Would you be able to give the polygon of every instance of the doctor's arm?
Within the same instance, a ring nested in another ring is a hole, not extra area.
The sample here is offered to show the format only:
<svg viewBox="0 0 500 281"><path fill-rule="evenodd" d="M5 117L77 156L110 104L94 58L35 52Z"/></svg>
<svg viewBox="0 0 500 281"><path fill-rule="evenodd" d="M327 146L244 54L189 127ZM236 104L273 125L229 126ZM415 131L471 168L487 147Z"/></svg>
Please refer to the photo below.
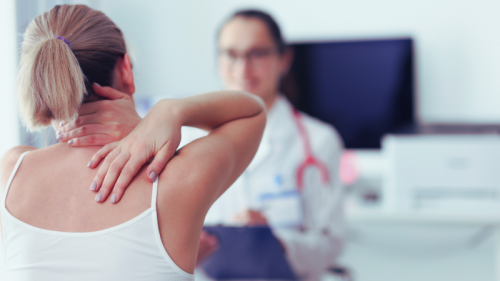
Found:
<svg viewBox="0 0 500 281"><path fill-rule="evenodd" d="M344 189L339 176L340 160L342 152L342 144L336 135L324 140L320 148L323 153L314 152L328 167L330 182L326 187L322 184L319 174L316 170L312 169L305 175L305 186L302 193L304 209L304 224L302 230L288 229L275 229L275 233L284 246L288 257L296 273L305 278L317 278L336 262L335 261L342 251L344 226L343 213L343 195Z"/></svg>

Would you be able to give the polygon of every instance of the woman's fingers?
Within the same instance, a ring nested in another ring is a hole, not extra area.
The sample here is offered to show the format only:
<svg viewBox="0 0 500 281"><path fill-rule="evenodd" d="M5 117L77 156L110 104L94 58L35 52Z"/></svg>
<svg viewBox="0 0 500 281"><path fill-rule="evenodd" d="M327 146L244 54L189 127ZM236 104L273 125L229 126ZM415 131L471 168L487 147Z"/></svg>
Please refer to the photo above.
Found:
<svg viewBox="0 0 500 281"><path fill-rule="evenodd" d="M106 134L108 131L106 125L96 124L91 124L89 125L84 125L78 128L65 132L66 133L61 132L57 135L57 139L62 142L65 142L75 138L87 136L97 134Z"/></svg>
<svg viewBox="0 0 500 281"><path fill-rule="evenodd" d="M102 101L97 101L99 102L94 102L86 103L81 105L78 111L78 116L90 115L95 113L99 111L100 107L101 107Z"/></svg>
<svg viewBox="0 0 500 281"><path fill-rule="evenodd" d="M102 186L103 182L108 171L110 166L114 160L120 153L121 149L117 148L113 150L105 157L105 158L98 171L90 187L91 191L95 191L95 192L99 191ZM96 202L100 202L102 198L102 193L101 195L96 197Z"/></svg>
<svg viewBox="0 0 500 281"><path fill-rule="evenodd" d="M120 99L125 98L129 98L130 96L112 88L107 86L103 87L96 83L93 84L93 89L96 94L102 97L112 100Z"/></svg>
<svg viewBox="0 0 500 281"><path fill-rule="evenodd" d="M170 142L167 142L157 153L154 157L153 161L151 163L148 167L147 169L147 173L148 177L151 182L154 182L159 174L164 168L168 162L174 155L176 151L176 148L172 149L172 146Z"/></svg>
<svg viewBox="0 0 500 281"><path fill-rule="evenodd" d="M104 202L113 188L115 183L121 172L123 168L126 164L130 157L130 154L123 152L118 155L112 162L107 170L103 181L100 187L99 192L94 200L99 203ZM112 203L116 202L116 195L115 198L111 198ZM102 166L98 173L98 175L102 168ZM99 176L102 178L102 175Z"/></svg>
<svg viewBox="0 0 500 281"><path fill-rule="evenodd" d="M88 165L88 167L93 169L94 168L98 166L102 159L106 158L114 149L118 147L119 142L115 142L104 146L98 151L94 154L91 160Z"/></svg>
<svg viewBox="0 0 500 281"><path fill-rule="evenodd" d="M132 156L127 162L125 166L124 166L112 191L111 199L111 203L118 203L121 199L123 195L125 190L135 176L146 162L143 158L135 156L136 157Z"/></svg>
<svg viewBox="0 0 500 281"><path fill-rule="evenodd" d="M101 117L95 114L91 114L93 115L88 115L80 116L71 121L64 123L64 125L60 127L59 133L66 133L77 128L85 125L94 124L98 124L101 119Z"/></svg>
<svg viewBox="0 0 500 281"><path fill-rule="evenodd" d="M94 134L96 135L85 136L83 137L70 139L68 142L69 145L73 147L90 146L99 146L108 144L116 140L109 135L105 134Z"/></svg>

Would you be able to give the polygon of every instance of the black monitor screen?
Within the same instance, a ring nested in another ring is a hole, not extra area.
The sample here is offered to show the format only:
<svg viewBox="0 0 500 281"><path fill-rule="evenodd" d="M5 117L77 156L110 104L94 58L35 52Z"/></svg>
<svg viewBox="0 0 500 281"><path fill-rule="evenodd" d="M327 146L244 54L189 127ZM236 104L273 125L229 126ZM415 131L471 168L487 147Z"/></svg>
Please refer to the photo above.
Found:
<svg viewBox="0 0 500 281"><path fill-rule="evenodd" d="M282 90L295 106L301 110L317 118L334 126L343 139L345 147L351 149L365 149L380 148L381 138L385 133L393 133L404 132L414 127L414 64L413 39L396 39L394 40L378 40L306 43L291 44L295 57L290 71L283 81Z"/></svg>

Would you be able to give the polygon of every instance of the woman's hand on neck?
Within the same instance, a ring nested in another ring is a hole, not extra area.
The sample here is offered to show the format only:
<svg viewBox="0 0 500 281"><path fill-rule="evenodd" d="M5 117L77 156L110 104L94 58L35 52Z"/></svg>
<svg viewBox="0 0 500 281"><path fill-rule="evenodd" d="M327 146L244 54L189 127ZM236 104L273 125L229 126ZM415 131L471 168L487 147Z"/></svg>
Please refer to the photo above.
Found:
<svg viewBox="0 0 500 281"><path fill-rule="evenodd" d="M57 139L62 142L66 142L73 147L104 145L120 140L129 134L137 125L142 120L135 110L135 105L131 95L119 91L110 87L104 87L94 84L93 87L95 94L98 98L96 101L87 103L81 106L79 112L79 116L75 119L63 124L59 129L60 124L53 124L57 132Z"/></svg>

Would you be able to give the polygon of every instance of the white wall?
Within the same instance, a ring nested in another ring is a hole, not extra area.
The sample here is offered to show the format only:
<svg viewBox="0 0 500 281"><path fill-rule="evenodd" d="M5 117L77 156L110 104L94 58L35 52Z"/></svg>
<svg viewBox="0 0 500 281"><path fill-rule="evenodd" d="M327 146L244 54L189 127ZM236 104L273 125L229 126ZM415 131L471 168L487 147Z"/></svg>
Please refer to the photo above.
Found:
<svg viewBox="0 0 500 281"><path fill-rule="evenodd" d="M1 89L0 94L1 98L0 107L0 129L1 133L0 142L0 157L10 148L19 144L19 125L17 111L17 106L15 94L15 82L17 62L16 35L16 19L15 0L1 0L0 4L0 81Z"/></svg>
<svg viewBox="0 0 500 281"><path fill-rule="evenodd" d="M500 1L492 0L463 1L443 0L360 0L356 1L324 0L299 1L295 0L214 0L210 1L194 0L173 1L155 0L32 0L40 12L50 9L54 4L71 3L83 3L104 11L122 28L133 54L138 97L147 97L154 100L163 97L185 96L221 88L215 65L215 34L221 22L235 9L251 7L262 8L272 13L282 26L285 35L289 41L306 40L372 38L410 36L416 40L418 76L418 112L424 122L500 123L500 79L496 79L500 71ZM14 0L2 0L0 13L6 14L0 20L4 22L12 22L14 13L8 12ZM1 53L2 58L11 61L14 57L7 51ZM3 24L0 33L8 32L10 24ZM2 63L1 70L10 69L9 63ZM7 43L0 46L2 50L12 46ZM8 106L9 111L2 110L2 115L14 109ZM9 79L11 72L0 79ZM8 41L9 35L1 37Z"/></svg>
<svg viewBox="0 0 500 281"><path fill-rule="evenodd" d="M419 111L423 120L429 122L500 122L500 81L497 77L500 72L500 2L493 0L461 1L453 0L360 0L356 1L324 0L299 1L295 0L222 0L202 1L104 0L99 3L100 8L112 18L122 28L136 55L136 76L139 95L154 96L175 96L192 94L220 88L220 84L215 71L215 33L221 21L237 8L248 7L259 7L269 11L277 18L289 40L319 39L337 39L412 36L417 41L419 101Z"/></svg>

